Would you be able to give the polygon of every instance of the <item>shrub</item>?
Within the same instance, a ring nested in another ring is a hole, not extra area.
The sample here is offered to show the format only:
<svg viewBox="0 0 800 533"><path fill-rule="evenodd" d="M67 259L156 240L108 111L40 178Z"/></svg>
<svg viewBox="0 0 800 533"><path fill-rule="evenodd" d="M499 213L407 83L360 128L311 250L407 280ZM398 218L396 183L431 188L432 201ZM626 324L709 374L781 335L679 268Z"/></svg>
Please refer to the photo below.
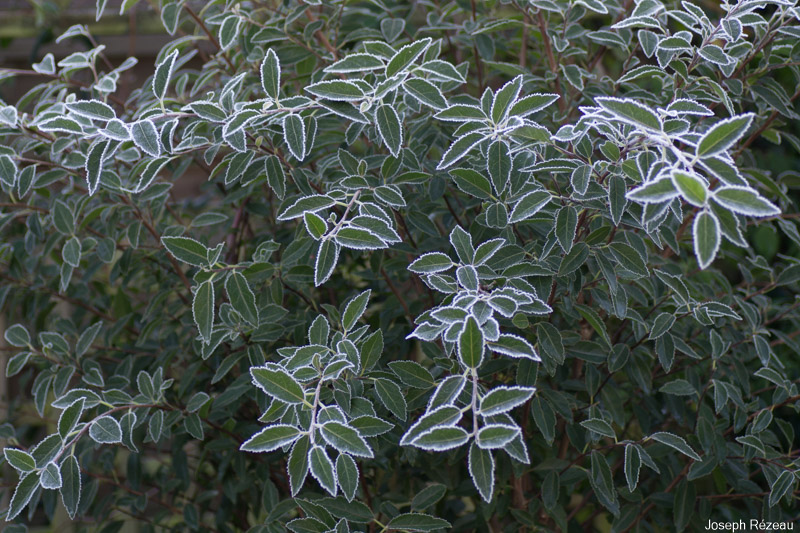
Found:
<svg viewBox="0 0 800 533"><path fill-rule="evenodd" d="M786 523L796 517L800 261L797 216L797 114L800 13L791 0L714 2L559 0L467 2L213 2L196 12L194 2L164 1L159 9L165 29L176 38L161 50L151 78L123 100L116 85L135 57L112 69L99 46L58 59L49 54L27 71L4 70L4 77L39 75L43 82L0 111L2 210L1 292L13 395L3 432L5 461L20 474L3 484L12 495L6 518L33 523L73 521L115 532L129 519L144 527L217 531L517 531L538 526L552 530L704 530L708 521L760 520ZM194 197L178 197L171 186L201 172L204 182ZM59 38L93 40L86 26L73 26Z"/></svg>

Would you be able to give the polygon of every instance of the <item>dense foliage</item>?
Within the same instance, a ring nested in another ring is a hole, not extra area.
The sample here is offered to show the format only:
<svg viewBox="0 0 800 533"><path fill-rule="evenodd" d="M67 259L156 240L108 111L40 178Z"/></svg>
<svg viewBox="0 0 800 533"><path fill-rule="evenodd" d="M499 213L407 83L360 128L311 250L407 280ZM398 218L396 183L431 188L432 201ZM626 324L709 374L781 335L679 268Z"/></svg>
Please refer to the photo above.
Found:
<svg viewBox="0 0 800 533"><path fill-rule="evenodd" d="M7 520L117 529L131 519L146 530L273 531L591 530L702 530L708 521L761 520L786 523L796 517L800 265L797 202L797 99L800 94L800 13L795 0L679 1L522 0L433 2L256 0L201 3L167 0L155 6L174 41L162 49L149 80L123 100L117 81L137 60L111 65L86 26L74 26L59 37L92 43L92 48L63 57L45 56L28 71L3 70L5 82L36 74L42 83L1 109L0 289L12 397L0 437L6 440L3 490L11 494ZM176 195L172 185L200 174L204 182L195 196Z"/></svg>

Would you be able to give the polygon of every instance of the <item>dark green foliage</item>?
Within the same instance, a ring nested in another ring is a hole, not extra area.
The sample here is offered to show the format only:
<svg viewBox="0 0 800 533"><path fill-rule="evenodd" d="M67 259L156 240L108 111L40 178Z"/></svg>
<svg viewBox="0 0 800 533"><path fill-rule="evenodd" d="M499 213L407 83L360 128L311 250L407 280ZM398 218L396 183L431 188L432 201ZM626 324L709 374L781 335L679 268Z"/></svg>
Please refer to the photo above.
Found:
<svg viewBox="0 0 800 533"><path fill-rule="evenodd" d="M117 530L127 519L147 530L251 531L699 531L710 521L760 520L786 524L797 516L800 263L797 200L797 113L800 78L800 13L793 0L685 1L512 0L477 2L213 2L196 14L192 2L164 1L159 7L166 31L177 37L160 52L152 77L122 102L116 84L132 61L110 70L98 48L59 59L48 55L29 72L43 81L18 102L0 107L0 295L9 381L15 392L1 429L9 519L57 527L68 518L88 530ZM179 197L173 183L202 178L198 197ZM85 39L88 29L75 25L61 37Z"/></svg>

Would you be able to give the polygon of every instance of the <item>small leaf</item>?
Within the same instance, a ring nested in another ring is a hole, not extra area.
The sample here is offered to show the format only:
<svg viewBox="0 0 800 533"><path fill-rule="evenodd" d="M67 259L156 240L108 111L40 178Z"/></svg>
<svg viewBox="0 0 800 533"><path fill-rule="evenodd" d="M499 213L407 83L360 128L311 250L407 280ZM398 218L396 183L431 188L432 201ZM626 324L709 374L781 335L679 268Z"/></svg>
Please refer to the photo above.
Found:
<svg viewBox="0 0 800 533"><path fill-rule="evenodd" d="M650 435L646 440L653 440L668 446L697 461L701 461L701 458L686 442L683 438L668 432L660 432Z"/></svg>
<svg viewBox="0 0 800 533"><path fill-rule="evenodd" d="M402 128L400 118L393 106L385 104L378 107L375 113L376 121L379 133L385 145L396 158L399 154L403 141Z"/></svg>
<svg viewBox="0 0 800 533"><path fill-rule="evenodd" d="M267 52L262 62L260 67L261 85L267 95L273 99L277 99L279 94L281 77L281 70L280 61L274 50L270 48Z"/></svg>
<svg viewBox="0 0 800 533"><path fill-rule="evenodd" d="M320 484L325 490L333 496L336 496L337 488L336 475L334 465L323 448L319 446L313 446L309 453L309 461L310 471L312 475Z"/></svg>
<svg viewBox="0 0 800 533"><path fill-rule="evenodd" d="M379 399L383 405L397 417L402 420L406 420L407 404L398 385L387 379L379 378L375 380L375 390Z"/></svg>
<svg viewBox="0 0 800 533"><path fill-rule="evenodd" d="M353 53L334 63L323 69L325 72L334 73L341 73L364 72L384 68L384 63L380 57L367 53Z"/></svg>
<svg viewBox="0 0 800 533"><path fill-rule="evenodd" d="M425 450L444 451L459 447L469 441L469 436L465 430L459 427L436 427L419 435L411 444Z"/></svg>
<svg viewBox="0 0 800 533"><path fill-rule="evenodd" d="M213 284L211 280L207 280L199 285L194 293L192 305L192 312L195 323L202 338L204 343L210 343L214 317L214 307L215 297Z"/></svg>
<svg viewBox="0 0 800 533"><path fill-rule="evenodd" d="M441 529L451 528L451 524L445 520L425 514L417 513L404 513L396 516L386 525L389 530L415 531L426 532Z"/></svg>
<svg viewBox="0 0 800 533"><path fill-rule="evenodd" d="M149 120L141 120L133 123L130 127L131 136L134 144L147 154L153 157L158 157L162 151L162 147L155 124Z"/></svg>
<svg viewBox="0 0 800 533"><path fill-rule="evenodd" d="M701 137L697 144L696 153L698 157L705 158L725 152L735 144L744 134L749 128L754 116L751 112L743 115L737 116L718 122Z"/></svg>
<svg viewBox="0 0 800 533"><path fill-rule="evenodd" d="M308 86L304 88L305 91L315 96L335 101L358 101L363 100L366 96L360 86L352 82L344 80L333 80L319 82Z"/></svg>
<svg viewBox="0 0 800 533"><path fill-rule="evenodd" d="M256 299L255 295L250 288L245 277L241 274L233 271L225 281L225 289L232 306L248 323L254 327L258 326L259 322L258 308L256 304Z"/></svg>
<svg viewBox="0 0 800 533"><path fill-rule="evenodd" d="M306 212L317 212L335 205L335 201L330 197L326 195L313 195L300 198L282 212L277 218L279 222L301 217Z"/></svg>
<svg viewBox="0 0 800 533"><path fill-rule="evenodd" d="M60 489L62 485L62 477L58 465L53 462L49 462L41 471L40 483L43 489Z"/></svg>
<svg viewBox="0 0 800 533"><path fill-rule="evenodd" d="M468 461L469 472L473 482L484 500L491 503L494 487L494 459L491 451L482 449L474 441L469 448Z"/></svg>
<svg viewBox="0 0 800 533"><path fill-rule="evenodd" d="M289 114L284 117L283 122L284 139L291 154L300 162L304 159L306 147L306 141L305 126L301 116L294 114Z"/></svg>
<svg viewBox="0 0 800 533"><path fill-rule="evenodd" d="M604 420L596 418L593 418L580 422L580 425L593 432L616 440L616 436L615 432L609 423Z"/></svg>
<svg viewBox="0 0 800 533"><path fill-rule="evenodd" d="M122 440L122 430L118 421L110 416L104 416L95 420L91 425L89 431L89 436L96 442L101 443L120 443Z"/></svg>
<svg viewBox="0 0 800 533"><path fill-rule="evenodd" d="M411 263L407 268L410 271L419 274L427 274L445 271L451 268L454 264L448 255L438 252L431 252L420 257Z"/></svg>
<svg viewBox="0 0 800 533"><path fill-rule="evenodd" d="M11 498L8 510L4 518L7 522L12 520L21 513L30 501L39 485L40 479L40 473L36 472L25 475L18 484Z"/></svg>
<svg viewBox="0 0 800 533"><path fill-rule="evenodd" d="M416 40L409 44L404 46L394 54L387 65L385 72L386 77L390 78L408 67L423 53L432 42L432 38L428 37L427 38Z"/></svg>
<svg viewBox="0 0 800 533"><path fill-rule="evenodd" d="M374 455L372 450L357 430L345 424L334 421L330 421L320 425L320 431L326 442L341 452L361 457L372 458Z"/></svg>
<svg viewBox="0 0 800 533"><path fill-rule="evenodd" d="M462 136L456 139L450 146L443 156L441 161L437 167L437 170L442 170L454 164L467 155L471 149L487 137L482 133L474 132Z"/></svg>
<svg viewBox="0 0 800 533"><path fill-rule="evenodd" d="M447 102L440 89L428 81L421 78L410 78L404 81L403 85L406 91L413 97L421 103L437 110L443 109L447 107Z"/></svg>
<svg viewBox="0 0 800 533"><path fill-rule="evenodd" d="M684 199L691 204L698 207L702 207L706 204L708 196L708 189L706 183L700 176L690 173L678 170L673 170L671 174L671 178L674 185Z"/></svg>
<svg viewBox="0 0 800 533"><path fill-rule="evenodd" d="M269 426L254 435L242 444L239 449L242 451L256 452L260 453L272 451L292 443L301 436L300 430L295 426L283 424L278 424Z"/></svg>
<svg viewBox="0 0 800 533"><path fill-rule="evenodd" d="M31 472L36 469L36 462L33 456L22 450L11 448L5 448L3 451L6 460L10 466L19 471L24 473L27 472Z"/></svg>
<svg viewBox="0 0 800 533"><path fill-rule="evenodd" d="M153 92L158 100L163 100L166 94L170 79L171 79L176 60L179 54L178 49L174 50L167 56L156 66L156 70L153 79Z"/></svg>
<svg viewBox="0 0 800 533"><path fill-rule="evenodd" d="M412 509L423 510L429 508L440 500L446 493L446 486L440 483L433 483L423 489L414 496L411 505Z"/></svg>
<svg viewBox="0 0 800 533"><path fill-rule="evenodd" d="M4 331L4 338L9 344L15 347L26 347L30 345L30 336L26 328L21 324L15 324Z"/></svg>
<svg viewBox="0 0 800 533"><path fill-rule="evenodd" d="M63 504L70 518L73 520L77 512L81 494L81 481L79 464L76 458L71 454L62 463L61 468L62 484L60 490Z"/></svg>
<svg viewBox="0 0 800 533"><path fill-rule="evenodd" d="M116 114L113 109L107 104L98 100L82 100L66 104L67 109L75 114L92 120L107 121L116 118Z"/></svg>
<svg viewBox="0 0 800 533"><path fill-rule="evenodd" d="M448 171L452 177L454 182L458 188L466 193L478 198L484 199L488 199L492 197L492 186L488 179L478 172L474 170L465 168L458 168Z"/></svg>
<svg viewBox="0 0 800 533"><path fill-rule="evenodd" d="M509 145L502 141L496 141L489 145L487 160L487 169L492 181L495 190L499 196L505 189L510 178L512 163Z"/></svg>
<svg viewBox="0 0 800 533"><path fill-rule="evenodd" d="M641 461L638 446L634 444L628 444L625 446L624 459L624 469L626 480L628 485L629 491L633 492L636 488L638 484L641 465Z"/></svg>
<svg viewBox="0 0 800 533"><path fill-rule="evenodd" d="M772 483L768 502L770 507L777 505L784 496L791 491L795 484L795 474L789 470L783 470L773 483Z"/></svg>
<svg viewBox="0 0 800 533"><path fill-rule="evenodd" d="M708 267L714 259L719 249L720 243L720 229L718 220L714 214L709 211L705 210L697 214L694 221L693 230L694 248L698 263L701 269Z"/></svg>
<svg viewBox="0 0 800 533"><path fill-rule="evenodd" d="M534 393L536 389L531 387L513 387L502 386L492 388L481 400L479 412L483 417L492 416L506 412L523 403L530 399Z"/></svg>
<svg viewBox="0 0 800 533"><path fill-rule="evenodd" d="M525 194L516 204L509 217L509 223L516 223L528 219L541 210L553 198L549 192L541 190Z"/></svg>
<svg viewBox="0 0 800 533"><path fill-rule="evenodd" d="M754 190L747 187L733 186L726 186L712 191L712 197L714 201L723 207L729 210L743 215L760 217L777 215L781 212L779 208L761 196Z"/></svg>
<svg viewBox="0 0 800 533"><path fill-rule="evenodd" d="M320 241L316 256L314 271L314 282L315 286L319 286L326 282L332 274L337 264L340 250L340 245L329 239L324 239Z"/></svg>
<svg viewBox="0 0 800 533"><path fill-rule="evenodd" d="M571 206L564 206L557 212L555 220L555 233L559 243L565 254L569 252L572 248L576 234L578 219L578 215L576 209Z"/></svg>
<svg viewBox="0 0 800 533"><path fill-rule="evenodd" d="M483 359L484 349L484 337L480 327L473 316L469 316L466 321L462 331L458 338L458 356L462 364L469 368L475 369L480 366Z"/></svg>
<svg viewBox="0 0 800 533"><path fill-rule="evenodd" d="M625 99L610 97L599 97L595 100L602 108L610 113L616 118L621 121L647 131L656 132L661 132L662 128L661 121L656 113L648 107L632 99Z"/></svg>
<svg viewBox="0 0 800 533"><path fill-rule="evenodd" d="M341 453L336 460L335 468L337 480L340 487L348 502L352 502L355 497L359 481L359 476L358 468L355 461L351 456L345 453Z"/></svg>
<svg viewBox="0 0 800 533"><path fill-rule="evenodd" d="M269 362L267 365L260 367L254 367L250 369L254 384L260 388L268 395L286 403L295 404L306 403L303 387L290 375L278 365Z"/></svg>

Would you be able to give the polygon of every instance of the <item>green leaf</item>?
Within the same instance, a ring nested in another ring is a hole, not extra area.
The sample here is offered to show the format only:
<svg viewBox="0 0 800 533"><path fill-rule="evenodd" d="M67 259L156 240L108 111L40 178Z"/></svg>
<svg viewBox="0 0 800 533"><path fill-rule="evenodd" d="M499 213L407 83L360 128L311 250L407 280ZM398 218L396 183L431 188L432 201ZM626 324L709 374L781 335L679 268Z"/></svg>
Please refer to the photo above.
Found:
<svg viewBox="0 0 800 533"><path fill-rule="evenodd" d="M290 483L292 496L296 495L302 486L309 470L309 458L310 440L308 436L304 435L298 439L292 448L287 463L287 471Z"/></svg>
<svg viewBox="0 0 800 533"><path fill-rule="evenodd" d="M85 398L79 398L62 411L57 424L58 432L62 439L67 439L70 434L76 427L79 422L85 406Z"/></svg>
<svg viewBox="0 0 800 533"><path fill-rule="evenodd" d="M478 198L484 199L488 199L492 197L492 186L488 179L478 172L474 170L465 168L456 168L449 171L457 187L464 192Z"/></svg>
<svg viewBox="0 0 800 533"><path fill-rule="evenodd" d="M81 242L77 237L73 236L66 242L62 250L62 257L65 262L71 266L76 268L80 265L81 251Z"/></svg>
<svg viewBox="0 0 800 533"><path fill-rule="evenodd" d="M717 254L720 244L720 229L718 220L712 212L705 210L697 214L694 221L693 228L694 251L700 268L704 269L710 265Z"/></svg>
<svg viewBox="0 0 800 533"><path fill-rule="evenodd" d="M616 506L617 496L613 481L613 475L606 459L605 456L596 450L591 451L591 466L589 479L592 486L596 492L602 504L613 511Z"/></svg>
<svg viewBox="0 0 800 533"><path fill-rule="evenodd" d="M427 48L431 44L432 40L429 36L427 38L416 40L398 50L390 60L386 67L385 74L388 79L402 71L412 64Z"/></svg>
<svg viewBox="0 0 800 533"><path fill-rule="evenodd" d="M302 197L297 200L290 206L283 211L277 218L279 222L301 217L306 212L315 212L334 206L335 202L332 198L326 195L312 195Z"/></svg>
<svg viewBox="0 0 800 533"><path fill-rule="evenodd" d="M184 418L184 427L189 434L194 438L202 441L204 438L204 431L202 421L197 413L192 413Z"/></svg>
<svg viewBox="0 0 800 533"><path fill-rule="evenodd" d="M469 316L464 324L463 329L458 338L458 356L462 364L469 368L475 369L480 366L483 359L484 350L485 346L483 333L474 316Z"/></svg>
<svg viewBox="0 0 800 533"><path fill-rule="evenodd" d="M120 443L122 440L122 430L118 421L110 416L102 416L94 421L91 425L89 431L89 435L94 441L102 444L105 443Z"/></svg>
<svg viewBox="0 0 800 533"><path fill-rule="evenodd" d="M315 286L319 286L326 282L332 274L337 264L340 250L340 245L329 239L324 239L320 241L316 256L314 271L314 282Z"/></svg>
<svg viewBox="0 0 800 533"><path fill-rule="evenodd" d="M335 465L337 480L340 487L348 502L352 502L355 497L359 481L358 474L358 468L353 457L342 452L337 458Z"/></svg>
<svg viewBox="0 0 800 533"><path fill-rule="evenodd" d="M366 338L360 348L360 365L362 373L371 369L378 361L382 353L384 345L383 340L383 332L379 329Z"/></svg>
<svg viewBox="0 0 800 533"><path fill-rule="evenodd" d="M608 195L611 217L615 226L619 224L625 211L627 203L625 180L620 176L616 175L612 175L609 179Z"/></svg>
<svg viewBox="0 0 800 533"><path fill-rule="evenodd" d="M98 100L83 100L65 104L67 109L76 115L93 120L108 121L116 118L116 114L113 109L107 104Z"/></svg>
<svg viewBox="0 0 800 533"><path fill-rule="evenodd" d="M262 62L260 67L261 85L267 95L273 99L277 99L279 94L281 77L281 68L279 58L271 47L267 52Z"/></svg>
<svg viewBox="0 0 800 533"><path fill-rule="evenodd" d="M53 222L56 229L61 233L66 235L70 235L74 232L75 220L72 210L63 202L59 200L56 200L53 210Z"/></svg>
<svg viewBox="0 0 800 533"><path fill-rule="evenodd" d="M679 483L675 489L673 515L675 525L678 532L683 531L689 523L694 512L694 508L696 501L696 494L693 483L684 480Z"/></svg>
<svg viewBox="0 0 800 533"><path fill-rule="evenodd" d="M487 157L487 169L496 192L499 196L506 188L511 175L512 162L510 154L510 148L508 144L502 141L494 141L489 147Z"/></svg>
<svg viewBox="0 0 800 533"><path fill-rule="evenodd" d="M495 465L493 456L491 451L480 448L474 441L470 446L468 457L468 462L469 472L475 486L481 495L484 501L491 502L494 488L494 473Z"/></svg>
<svg viewBox="0 0 800 533"><path fill-rule="evenodd" d="M531 94L517 100L511 107L508 114L512 116L517 116L521 118L526 117L539 111L547 107L560 98L560 96L556 94Z"/></svg>
<svg viewBox="0 0 800 533"><path fill-rule="evenodd" d="M476 106L464 104L454 104L439 112L433 117L443 121L462 122L483 122L488 120L488 118L481 108Z"/></svg>
<svg viewBox="0 0 800 533"><path fill-rule="evenodd" d="M391 519L387 525L387 529L392 530L417 531L426 532L446 528L450 528L451 524L447 521L443 519L420 513L404 513L398 515Z"/></svg>
<svg viewBox="0 0 800 533"><path fill-rule="evenodd" d="M509 411L529 400L532 396L536 389L532 387L514 387L501 386L492 388L481 400L479 411L483 417L492 416Z"/></svg>
<svg viewBox="0 0 800 533"><path fill-rule="evenodd" d="M406 420L407 404L398 385L387 379L379 378L375 380L375 390L379 400L384 406L398 418L402 420Z"/></svg>
<svg viewBox="0 0 800 533"><path fill-rule="evenodd" d="M339 451L345 453L361 457L371 458L375 455L372 450L357 430L345 424L335 421L328 421L320 426L320 431L325 441Z"/></svg>
<svg viewBox="0 0 800 533"><path fill-rule="evenodd" d="M11 448L5 448L3 451L7 462L15 469L24 473L31 472L36 469L36 462L33 456L22 450Z"/></svg>
<svg viewBox="0 0 800 533"><path fill-rule="evenodd" d="M768 502L770 507L773 507L779 503L782 498L792 490L795 484L795 474L789 470L783 470L771 485Z"/></svg>
<svg viewBox="0 0 800 533"><path fill-rule="evenodd" d="M30 345L30 336L26 328L21 324L15 324L4 331L4 338L9 344L15 347L26 347Z"/></svg>
<svg viewBox="0 0 800 533"><path fill-rule="evenodd" d="M431 252L420 257L411 263L407 268L410 271L419 274L427 274L440 272L448 270L454 265L450 257L443 253L439 252Z"/></svg>
<svg viewBox="0 0 800 533"><path fill-rule="evenodd" d="M384 68L384 63L380 57L367 53L352 53L323 69L324 72L341 74L345 73L364 72Z"/></svg>
<svg viewBox="0 0 800 533"><path fill-rule="evenodd" d="M319 446L313 446L309 453L309 461L310 471L312 475L320 484L325 490L333 496L336 496L337 490L336 473L335 475L334 465L323 448Z"/></svg>
<svg viewBox="0 0 800 533"><path fill-rule="evenodd" d="M440 89L428 81L421 78L410 78L404 81L403 85L406 91L413 97L421 103L437 110L443 109L447 107L447 102Z"/></svg>
<svg viewBox="0 0 800 533"><path fill-rule="evenodd" d="M754 116L751 112L743 115L737 116L718 122L701 137L697 144L696 153L697 157L706 158L725 152L730 148L741 138L751 125Z"/></svg>
<svg viewBox="0 0 800 533"><path fill-rule="evenodd" d="M593 418L580 422L580 425L593 432L616 440L616 434L610 424L604 420L596 418Z"/></svg>
<svg viewBox="0 0 800 533"><path fill-rule="evenodd" d="M265 169L269 186L281 200L284 199L286 187L286 180L284 171L281 163L277 156L271 155L265 159Z"/></svg>
<svg viewBox="0 0 800 533"><path fill-rule="evenodd" d="M387 244L378 236L368 230L354 227L343 227L337 231L334 237L337 243L344 247L352 249L366 249L373 250L387 247Z"/></svg>
<svg viewBox="0 0 800 533"><path fill-rule="evenodd" d="M483 426L479 429L474 442L482 449L493 449L502 448L508 444L520 434L520 428L516 426L499 424L492 424Z"/></svg>
<svg viewBox="0 0 800 533"><path fill-rule="evenodd" d="M352 82L344 80L331 80L316 83L305 87L304 90L312 95L335 101L359 101L367 97L360 86Z"/></svg>
<svg viewBox="0 0 800 533"><path fill-rule="evenodd" d="M509 223L516 223L528 219L541 210L552 198L551 194L544 190L538 190L526 194L517 202L512 211L509 218Z"/></svg>
<svg viewBox="0 0 800 533"><path fill-rule="evenodd" d="M375 114L376 122L379 133L385 145L396 158L399 155L403 140L403 132L400 118L393 106L385 104L377 108Z"/></svg>
<svg viewBox="0 0 800 533"><path fill-rule="evenodd" d="M702 207L706 204L708 197L708 189L704 180L698 175L678 170L674 170L671 174L671 178L674 185L684 199L691 204L698 207Z"/></svg>
<svg viewBox="0 0 800 533"><path fill-rule="evenodd" d="M624 471L628 487L630 492L633 492L636 488L638 484L641 465L641 460L638 446L634 444L628 444L625 446L624 459Z"/></svg>
<svg viewBox="0 0 800 533"><path fill-rule="evenodd" d="M220 26L219 33L219 44L221 49L225 50L232 46L238 37L240 29L244 21L237 15L232 14L226 17Z"/></svg>
<svg viewBox="0 0 800 533"><path fill-rule="evenodd" d="M98 189L103 168L103 160L107 149L109 145L109 141L102 141L93 143L88 151L85 166L86 178L89 194L93 195Z"/></svg>
<svg viewBox="0 0 800 533"><path fill-rule="evenodd" d="M250 288L245 277L234 270L228 277L225 282L225 288L232 307L251 325L255 327L259 325L259 314L255 295Z"/></svg>
<svg viewBox="0 0 800 533"><path fill-rule="evenodd" d="M287 114L283 120L283 125L284 139L289 150L293 157L299 161L304 160L306 149L306 139L305 126L301 116L294 114Z"/></svg>
<svg viewBox="0 0 800 533"><path fill-rule="evenodd" d="M630 272L640 277L646 277L650 274L644 260L638 252L631 246L625 243L619 242L613 242L609 244L609 249L616 260L621 266Z"/></svg>
<svg viewBox="0 0 800 533"><path fill-rule="evenodd" d="M436 427L432 429L424 432L420 436L413 440L412 445L425 450L442 451L450 450L459 447L469 441L469 434L463 429L459 427Z"/></svg>
<svg viewBox="0 0 800 533"><path fill-rule="evenodd" d="M490 113L493 124L500 124L508 115L512 104L517 98L520 92L522 84L523 75L518 75L498 89L494 97Z"/></svg>
<svg viewBox="0 0 800 533"><path fill-rule="evenodd" d="M328 227L326 222L323 218L316 214L311 212L304 212L304 220L305 226L310 236L316 240L320 240L327 231Z"/></svg>
<svg viewBox="0 0 800 533"><path fill-rule="evenodd" d="M674 184L672 178L662 178L650 181L632 190L627 193L627 198L639 203L660 203L668 201L680 195Z"/></svg>
<svg viewBox="0 0 800 533"><path fill-rule="evenodd" d="M153 92L158 100L163 100L166 94L170 79L171 79L177 57L179 53L176 48L157 65L152 84L153 86Z"/></svg>
<svg viewBox="0 0 800 533"><path fill-rule="evenodd" d="M147 154L153 157L157 157L162 153L162 148L156 127L152 121L148 120L139 120L130 126L131 137L135 145Z"/></svg>
<svg viewBox="0 0 800 533"><path fill-rule="evenodd" d="M683 438L674 434L666 432L658 432L649 436L646 440L653 440L668 446L697 461L701 460L700 456L689 446Z"/></svg>
<svg viewBox="0 0 800 533"><path fill-rule="evenodd" d="M206 344L210 342L214 318L214 305L215 297L213 284L211 280L207 280L199 285L196 289L193 296L192 309L193 318L201 337Z"/></svg>
<svg viewBox="0 0 800 533"><path fill-rule="evenodd" d="M272 451L294 442L301 436L300 430L295 426L283 424L278 424L269 426L254 435L242 444L239 449L242 451L256 452L260 453Z"/></svg>
<svg viewBox="0 0 800 533"><path fill-rule="evenodd" d="M211 102L205 101L198 101L187 105L190 110L201 118L214 122L227 122L228 116L223 108L222 110L218 105Z"/></svg>
<svg viewBox="0 0 800 533"><path fill-rule="evenodd" d="M81 481L79 464L77 460L73 455L69 455L63 462L61 466L62 484L60 490L63 504L70 518L73 520L77 512L81 494Z"/></svg>
<svg viewBox="0 0 800 533"><path fill-rule="evenodd" d="M648 339L653 340L659 338L671 329L675 321L675 317L672 313L662 312L654 320Z"/></svg>
<svg viewBox="0 0 800 533"><path fill-rule="evenodd" d="M712 191L712 199L721 206L729 210L742 215L760 217L777 215L781 212L779 208L761 196L754 190L747 187L731 186L726 186Z"/></svg>
<svg viewBox="0 0 800 533"><path fill-rule="evenodd" d="M157 443L160 439L162 434L164 419L163 411L157 409L150 417L148 424L148 434L153 442Z"/></svg>
<svg viewBox="0 0 800 533"><path fill-rule="evenodd" d="M559 244L565 253L569 253L572 248L576 234L578 219L577 210L571 206L564 206L556 213L555 222L555 234Z"/></svg>
<svg viewBox="0 0 800 533"><path fill-rule="evenodd" d="M11 498L8 510L6 516L4 517L6 521L11 521L23 511L32 498L40 483L40 476L38 472L28 474L18 483L14 492Z"/></svg>
<svg viewBox="0 0 800 533"><path fill-rule="evenodd" d="M10 156L3 153L0 157L0 181L10 187L14 187L16 184L18 172L17 166Z"/></svg>
<svg viewBox="0 0 800 533"><path fill-rule="evenodd" d="M266 366L250 368L250 372L253 379L253 383L263 390L266 394L283 402L291 404L299 404L306 403L304 391L303 387L289 374L283 369L277 365L269 362Z"/></svg>
<svg viewBox="0 0 800 533"><path fill-rule="evenodd" d="M435 380L429 371L424 367L418 363L413 361L392 361L388 365L392 372L399 377L402 382L409 386L424 389L429 389L435 385Z"/></svg>
<svg viewBox="0 0 800 533"><path fill-rule="evenodd" d="M415 495L411 503L411 509L422 510L427 509L435 504L443 498L447 490L444 484L438 483L433 483L420 491Z"/></svg>
<svg viewBox="0 0 800 533"><path fill-rule="evenodd" d="M599 97L594 100L605 110L615 118L623 122L644 130L652 132L661 132L662 128L661 121L656 113L648 107L632 99L628 99L609 97Z"/></svg>
<svg viewBox="0 0 800 533"><path fill-rule="evenodd" d="M59 467L53 462L49 462L41 471L40 483L43 488L52 490L61 488L62 484L62 479Z"/></svg>

